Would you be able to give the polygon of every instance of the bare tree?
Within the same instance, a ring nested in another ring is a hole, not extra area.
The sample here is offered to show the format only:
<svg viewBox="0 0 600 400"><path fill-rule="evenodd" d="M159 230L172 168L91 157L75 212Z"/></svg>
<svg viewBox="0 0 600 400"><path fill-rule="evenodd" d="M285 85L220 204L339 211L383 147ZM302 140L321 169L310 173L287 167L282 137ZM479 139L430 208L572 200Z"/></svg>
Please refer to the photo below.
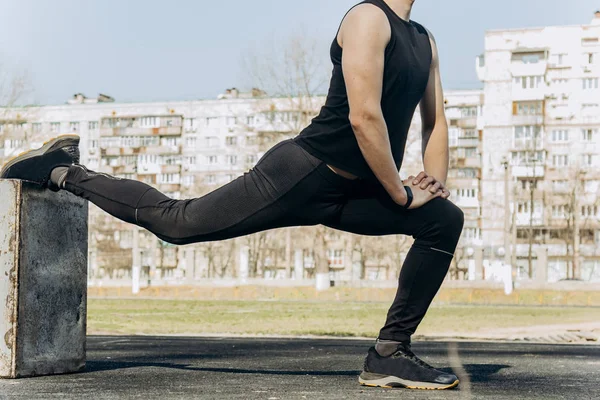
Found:
<svg viewBox="0 0 600 400"><path fill-rule="evenodd" d="M31 119L34 108L25 105L26 101L30 101L33 91L30 78L27 72L23 70L15 73L5 65L0 62L0 164L24 149L27 144L39 140L40 133L34 134L30 124L28 127L27 122ZM8 150L5 147L5 140L12 140L22 145L11 146Z"/></svg>

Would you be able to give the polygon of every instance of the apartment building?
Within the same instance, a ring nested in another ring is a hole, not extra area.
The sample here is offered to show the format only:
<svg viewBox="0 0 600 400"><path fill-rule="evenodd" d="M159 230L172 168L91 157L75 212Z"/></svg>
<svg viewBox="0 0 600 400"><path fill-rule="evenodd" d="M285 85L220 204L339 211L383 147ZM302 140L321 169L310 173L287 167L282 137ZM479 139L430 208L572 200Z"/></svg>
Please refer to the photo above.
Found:
<svg viewBox="0 0 600 400"><path fill-rule="evenodd" d="M528 280L540 275L550 282L565 279L600 280L600 229L598 209L600 129L600 12L596 12L591 24L488 31L485 37L485 53L477 59L477 73L484 86L484 107L485 124L482 139L482 177L481 181L482 221L481 237L487 257L503 256L508 242L516 279ZM548 259L548 271L535 270L537 258ZM505 213L505 204L509 204L510 213Z"/></svg>
<svg viewBox="0 0 600 400"><path fill-rule="evenodd" d="M7 158L29 148L36 147L49 138L60 134L75 133L81 136L82 162L91 169L122 178L139 180L154 186L172 198L188 198L199 197L238 177L251 168L265 152L278 141L292 136L308 123L324 102L324 97L298 102L288 99L269 98L262 92L241 93L231 88L217 99L187 102L117 103L111 97L103 95L91 99L78 93L64 105L5 110L0 121L3 141L0 156ZM240 240L225 244L219 243L191 245L178 248L158 240L149 233L117 220L92 205L90 213L90 277L117 279L130 277L132 264L140 264L143 278L151 279L210 278L222 275L214 265L225 263L239 263L237 252L249 242ZM467 243L480 236L479 206L478 200L480 173L479 125L481 112L481 92L477 91L448 92L447 104L450 122L453 163L455 201L469 211L468 233L463 241ZM326 237L329 247L326 252L332 280L373 279L393 279L411 242L405 242L397 255L357 258L353 248L364 250L347 235L337 232ZM252 273L271 279L288 277L313 278L317 255L302 229L278 233L283 239L272 241L271 248L262 249L263 260L253 260L259 270ZM411 129L409 147L402 171L403 176L422 170L420 143L420 117L417 112ZM224 274L231 275L238 270L236 265ZM233 251L233 262L228 260ZM382 258L388 259L383 267Z"/></svg>
<svg viewBox="0 0 600 400"><path fill-rule="evenodd" d="M453 199L465 212L465 227L448 277L452 279L490 279L488 268L501 261L513 264L516 280L556 281L569 278L600 282L600 219L598 197L600 186L600 13L587 25L487 31L484 54L477 58L476 69L484 90L446 91L445 104L449 127L450 167L448 183ZM180 102L118 103L105 94L92 99L78 93L66 105L0 109L0 160L39 145L50 137L71 132L81 135L82 161L93 170L149 183L173 198L197 198L242 175L276 142L292 136L306 126L324 102L324 97L301 99L273 98L256 89L247 94L231 88L217 99ZM323 252L333 280L393 279L411 244L411 238L383 238L375 242L339 232L323 232L310 228L289 228L234 240L177 247L164 243L145 231L120 222L92 206L90 214L90 276L101 279L129 277L132 264L141 267L143 279L199 279L220 277L313 278L319 258L315 245L320 234L327 247ZM401 173L402 177L422 171L420 130L418 108L410 132Z"/></svg>

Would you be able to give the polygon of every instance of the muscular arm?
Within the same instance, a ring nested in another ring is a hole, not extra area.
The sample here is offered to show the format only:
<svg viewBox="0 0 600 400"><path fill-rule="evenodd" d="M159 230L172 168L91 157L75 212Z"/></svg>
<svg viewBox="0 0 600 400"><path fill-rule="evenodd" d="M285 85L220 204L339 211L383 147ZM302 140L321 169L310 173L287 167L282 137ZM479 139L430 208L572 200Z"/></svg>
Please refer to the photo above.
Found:
<svg viewBox="0 0 600 400"><path fill-rule="evenodd" d="M350 111L350 120L361 151L368 164L380 182L393 199L400 204L406 203L407 196L393 158L387 128L381 107L385 53L385 49L391 38L391 29L386 16L380 9L367 3L356 7L347 15L342 24L338 38L343 49L342 64L348 95Z"/></svg>
<svg viewBox="0 0 600 400"><path fill-rule="evenodd" d="M445 185L447 180L449 161L448 136L448 128L444 105L444 99L439 68L439 58L436 44L434 39L430 32L429 33L433 51L433 57L430 72L429 81L425 92L420 104L420 108L422 121L422 144L423 160L425 171L429 176L433 176L438 181Z"/></svg>

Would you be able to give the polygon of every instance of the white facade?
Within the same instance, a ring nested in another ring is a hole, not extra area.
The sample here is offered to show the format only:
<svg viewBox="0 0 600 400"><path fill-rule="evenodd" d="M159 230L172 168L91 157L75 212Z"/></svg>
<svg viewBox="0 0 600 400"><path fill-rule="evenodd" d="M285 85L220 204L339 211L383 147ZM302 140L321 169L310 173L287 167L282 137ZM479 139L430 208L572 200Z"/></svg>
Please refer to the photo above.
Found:
<svg viewBox="0 0 600 400"><path fill-rule="evenodd" d="M493 250L505 244L505 196L509 196L511 219L514 212L513 240L516 244L517 277L525 277L531 272L523 259L528 258L530 243L534 248L542 246L548 249L551 262L560 266L551 270L550 281L593 274L600 280L600 275L590 267L600 255L596 250L600 240L597 210L600 157L600 14L596 14L591 24L586 25L488 31L485 38L485 53L477 59L477 72L484 85L484 115L482 187L482 241ZM504 193L505 178L504 159L509 161L509 193ZM569 230L575 235L569 238ZM572 229L576 224L580 229Z"/></svg>

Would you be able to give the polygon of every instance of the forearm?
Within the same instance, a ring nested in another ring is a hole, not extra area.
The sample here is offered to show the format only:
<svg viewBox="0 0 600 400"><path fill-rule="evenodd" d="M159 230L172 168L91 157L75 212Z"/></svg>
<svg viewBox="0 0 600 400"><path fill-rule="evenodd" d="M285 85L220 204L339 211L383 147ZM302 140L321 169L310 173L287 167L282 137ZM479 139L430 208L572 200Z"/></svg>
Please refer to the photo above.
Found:
<svg viewBox="0 0 600 400"><path fill-rule="evenodd" d="M407 195L400 177L392 154L387 127L383 115L369 118L354 119L352 124L357 140L360 149L369 166L382 185L394 200L402 202L407 199Z"/></svg>
<svg viewBox="0 0 600 400"><path fill-rule="evenodd" d="M441 126L431 129L429 134L425 131L423 137L429 137L429 140L424 141L423 150L423 159L424 169L427 174L436 178L436 180L445 185L448 177L449 160L448 129L447 125L443 124Z"/></svg>

